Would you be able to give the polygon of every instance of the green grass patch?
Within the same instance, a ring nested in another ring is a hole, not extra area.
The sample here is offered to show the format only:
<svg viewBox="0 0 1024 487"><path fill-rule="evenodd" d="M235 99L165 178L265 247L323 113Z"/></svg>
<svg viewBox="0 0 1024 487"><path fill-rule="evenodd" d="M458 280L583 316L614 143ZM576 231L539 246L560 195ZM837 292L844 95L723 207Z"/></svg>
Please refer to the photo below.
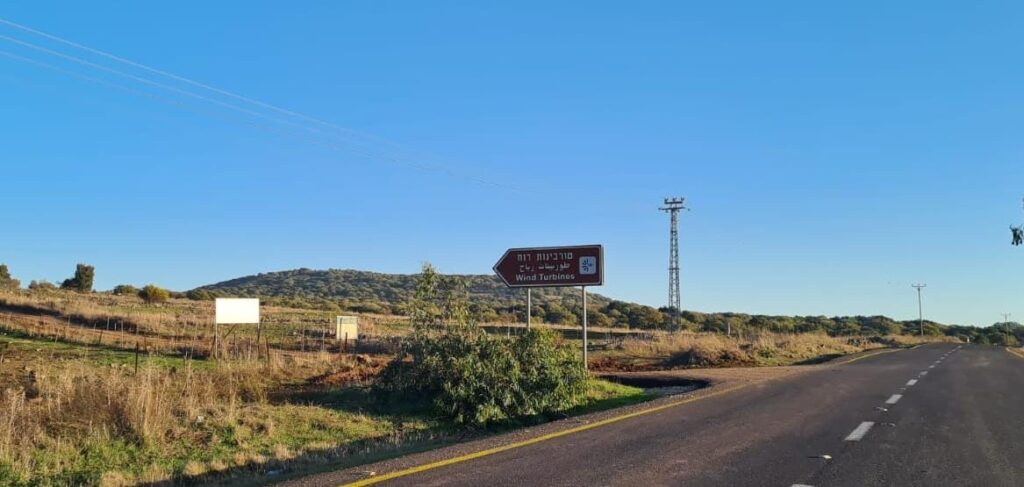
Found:
<svg viewBox="0 0 1024 487"><path fill-rule="evenodd" d="M58 360L80 360L103 366L134 366L136 352L98 345L90 345L78 343L71 343L58 340L31 337L12 333L0 333L0 347L7 347L6 352L13 358L21 357L39 359L44 358L49 361ZM190 363L193 369L206 370L213 368L216 364L211 361L196 359L189 360L181 357L139 352L139 368L148 365L168 369L172 368L183 369Z"/></svg>
<svg viewBox="0 0 1024 487"><path fill-rule="evenodd" d="M581 414L630 405L651 400L657 396L641 388L619 384L600 379L590 379L588 383L587 400L586 404L573 409L571 414Z"/></svg>

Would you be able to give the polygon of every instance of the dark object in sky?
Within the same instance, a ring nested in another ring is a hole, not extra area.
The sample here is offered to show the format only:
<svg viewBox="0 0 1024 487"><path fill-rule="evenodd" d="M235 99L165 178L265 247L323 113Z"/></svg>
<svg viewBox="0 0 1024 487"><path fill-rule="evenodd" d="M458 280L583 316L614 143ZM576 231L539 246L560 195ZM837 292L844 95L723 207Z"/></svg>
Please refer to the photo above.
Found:
<svg viewBox="0 0 1024 487"><path fill-rule="evenodd" d="M1011 226L1010 228L1012 233L1012 245L1016 246L1020 246L1024 241L1024 226L1019 227L1015 227Z"/></svg>

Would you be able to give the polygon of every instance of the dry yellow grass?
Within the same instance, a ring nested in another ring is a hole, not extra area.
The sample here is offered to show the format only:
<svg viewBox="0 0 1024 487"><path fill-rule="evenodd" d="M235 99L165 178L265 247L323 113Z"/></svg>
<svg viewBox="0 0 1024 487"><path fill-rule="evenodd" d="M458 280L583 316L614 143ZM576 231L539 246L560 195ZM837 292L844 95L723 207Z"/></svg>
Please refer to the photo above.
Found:
<svg viewBox="0 0 1024 487"><path fill-rule="evenodd" d="M899 346L912 346L927 343L960 343L960 340L955 337L947 336L924 336L924 337L917 335L888 335L884 337L886 341Z"/></svg>
<svg viewBox="0 0 1024 487"><path fill-rule="evenodd" d="M100 365L89 359L37 360L33 362L15 362L32 368L35 384L27 383L28 374L20 373L0 391L0 485L17 484L131 485L207 475L237 467L254 468L297 459L313 447L339 447L347 442L388 437L425 427L424 423L396 423L389 417L377 417L308 405L271 403L269 396L279 385L321 376L359 363L344 365L336 360L329 366L299 367L285 358L279 371L261 362L224 362L191 368L192 361L165 362L144 360L137 374L129 367Z"/></svg>
<svg viewBox="0 0 1024 487"><path fill-rule="evenodd" d="M742 338L709 333L680 332L676 333L653 334L640 338L628 338L622 341L618 348L627 360L638 360L657 364L662 367L702 367L768 365L785 365L826 357L847 354L884 346L881 342L860 337L833 337L823 333L810 333L792 334L765 332L748 334Z"/></svg>
<svg viewBox="0 0 1024 487"><path fill-rule="evenodd" d="M134 484L132 477L126 475L121 472L112 470L104 473L101 477L99 485L102 487L128 487Z"/></svg>
<svg viewBox="0 0 1024 487"><path fill-rule="evenodd" d="M213 302L175 299L159 304L149 304L137 297L94 293L84 294L61 290L0 293L0 327L38 337L53 338L71 342L103 345L131 349L138 345L148 351L204 356L211 353L214 341ZM232 358L255 358L265 353L266 348L306 353L337 352L340 345L334 341L334 317L337 313L317 310L262 306L261 311L262 326L258 344L256 326L229 326L222 329L222 353ZM359 313L360 334L366 337L394 335L395 325L391 322L402 322L405 318Z"/></svg>
<svg viewBox="0 0 1024 487"><path fill-rule="evenodd" d="M37 373L38 398L18 388L7 389L0 403L3 414L0 423L0 460L29 467L34 459L24 456L49 442L84 433L99 439L126 439L141 445L163 445L191 434L196 430L189 425L210 418L236 416L243 401L265 401L268 382L262 371L233 365L223 365L216 371L192 372L170 372L147 366L136 376L121 370L106 368L82 367L53 374Z"/></svg>
<svg viewBox="0 0 1024 487"><path fill-rule="evenodd" d="M931 342L948 342L957 340L951 337L888 336L882 337L843 336L835 337L822 333L785 333L763 332L746 333L742 336L728 336L712 333L677 332L673 333L654 333L622 340L617 347L597 360L598 369L657 369L661 368L786 365L805 363L882 347L895 346L909 346Z"/></svg>

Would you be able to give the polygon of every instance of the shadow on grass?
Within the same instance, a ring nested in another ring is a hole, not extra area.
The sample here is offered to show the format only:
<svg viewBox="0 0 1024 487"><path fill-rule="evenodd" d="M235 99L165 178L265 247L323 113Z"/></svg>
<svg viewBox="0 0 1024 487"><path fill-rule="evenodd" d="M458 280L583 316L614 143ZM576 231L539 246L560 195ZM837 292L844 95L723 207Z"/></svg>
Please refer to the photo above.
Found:
<svg viewBox="0 0 1024 487"><path fill-rule="evenodd" d="M796 362L792 365L812 365L819 364L831 361L848 355L849 354L833 353L831 354L826 354L813 357Z"/></svg>
<svg viewBox="0 0 1024 487"><path fill-rule="evenodd" d="M20 330L0 325L0 344L5 342L12 346L26 345L33 349L46 350L71 356L90 359L101 365L130 365L134 363L136 352L134 348L120 347L108 344L85 343L65 340L60 338L46 338L30 334ZM167 368L174 367L183 367L189 362L196 368L212 368L213 363L201 357L190 357L186 354L178 353L150 353L140 349L139 354L139 365L151 364ZM15 340L20 342L11 342Z"/></svg>

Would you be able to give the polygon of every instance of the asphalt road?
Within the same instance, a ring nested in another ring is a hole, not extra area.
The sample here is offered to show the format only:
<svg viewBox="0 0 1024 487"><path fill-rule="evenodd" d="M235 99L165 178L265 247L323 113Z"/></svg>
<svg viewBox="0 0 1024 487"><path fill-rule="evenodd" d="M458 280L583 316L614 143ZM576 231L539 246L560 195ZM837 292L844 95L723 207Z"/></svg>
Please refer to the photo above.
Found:
<svg viewBox="0 0 1024 487"><path fill-rule="evenodd" d="M729 393L499 453L394 479L382 484L391 486L614 485L755 486L863 486L867 485L930 486L1024 486L1024 360L998 347L942 344L883 354L751 386Z"/></svg>

